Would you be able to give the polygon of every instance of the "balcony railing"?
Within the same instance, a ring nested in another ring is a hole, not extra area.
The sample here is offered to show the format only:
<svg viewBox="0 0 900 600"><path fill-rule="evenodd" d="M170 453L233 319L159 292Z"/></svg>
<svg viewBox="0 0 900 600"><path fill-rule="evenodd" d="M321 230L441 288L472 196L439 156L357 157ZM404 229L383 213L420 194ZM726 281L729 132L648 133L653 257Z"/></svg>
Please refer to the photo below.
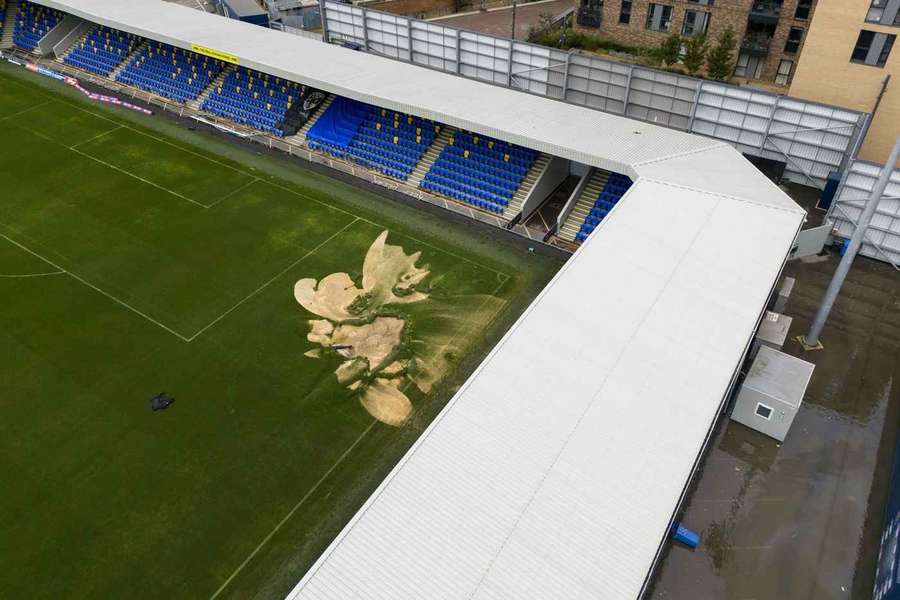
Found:
<svg viewBox="0 0 900 600"><path fill-rule="evenodd" d="M774 0L756 0L751 7L750 14L751 21L774 23L778 21L782 10L782 3Z"/></svg>
<svg viewBox="0 0 900 600"><path fill-rule="evenodd" d="M772 41L772 37L766 36L758 36L748 35L741 41L741 49L749 52L753 54L766 54L769 52Z"/></svg>
<svg viewBox="0 0 900 600"><path fill-rule="evenodd" d="M576 16L576 21L578 25L586 27L600 27L602 23L602 12L601 8L580 7L577 11Z"/></svg>

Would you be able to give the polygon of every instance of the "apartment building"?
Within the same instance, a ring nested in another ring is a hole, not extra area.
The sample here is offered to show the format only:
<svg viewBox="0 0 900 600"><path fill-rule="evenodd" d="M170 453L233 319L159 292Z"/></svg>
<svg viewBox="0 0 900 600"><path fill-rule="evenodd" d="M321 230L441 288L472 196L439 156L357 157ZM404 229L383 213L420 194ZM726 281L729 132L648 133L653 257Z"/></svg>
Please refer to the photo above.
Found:
<svg viewBox="0 0 900 600"><path fill-rule="evenodd" d="M685 37L705 32L713 44L729 25L735 31L739 44L735 76L784 88L790 84L816 5L816 0L654 0L578 0L576 11L576 26L580 30L631 45L650 47L658 46L670 33L679 33Z"/></svg>
<svg viewBox="0 0 900 600"><path fill-rule="evenodd" d="M805 43L805 50L790 88L790 94L798 97L875 113L859 155L864 159L884 163L900 129L900 49L896 42L900 30L900 0L820 0L816 9L816 16Z"/></svg>

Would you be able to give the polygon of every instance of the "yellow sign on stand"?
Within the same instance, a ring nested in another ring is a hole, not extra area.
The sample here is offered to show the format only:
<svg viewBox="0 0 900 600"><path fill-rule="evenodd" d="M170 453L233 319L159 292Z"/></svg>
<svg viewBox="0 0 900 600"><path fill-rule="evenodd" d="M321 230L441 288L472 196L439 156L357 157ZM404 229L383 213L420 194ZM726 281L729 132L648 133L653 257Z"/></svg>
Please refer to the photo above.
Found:
<svg viewBox="0 0 900 600"><path fill-rule="evenodd" d="M212 58L235 64L239 64L239 56L234 55L201 45L195 44L191 44L192 51Z"/></svg>

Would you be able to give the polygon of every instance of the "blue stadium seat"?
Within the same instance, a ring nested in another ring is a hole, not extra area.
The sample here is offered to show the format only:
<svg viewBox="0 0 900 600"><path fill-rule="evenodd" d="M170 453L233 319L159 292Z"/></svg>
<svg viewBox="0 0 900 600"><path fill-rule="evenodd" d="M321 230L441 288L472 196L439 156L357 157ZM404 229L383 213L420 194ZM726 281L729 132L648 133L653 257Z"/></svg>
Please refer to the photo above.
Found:
<svg viewBox="0 0 900 600"><path fill-rule="evenodd" d="M219 74L224 67L225 62L158 42L147 42L117 77L117 81L135 86L158 95L180 102L187 102L196 98Z"/></svg>
<svg viewBox="0 0 900 600"><path fill-rule="evenodd" d="M576 240L582 241L586 239L632 185L632 180L626 176L618 173L611 173L580 227L579 231L576 235Z"/></svg>
<svg viewBox="0 0 900 600"><path fill-rule="evenodd" d="M219 86L213 89L202 105L203 110L225 117L233 121L282 137L284 133L278 126L283 120L287 111L299 99L305 88L298 83L285 80L244 67L240 67L227 75Z"/></svg>
<svg viewBox="0 0 900 600"><path fill-rule="evenodd" d="M40 40L52 29L56 26L63 17L63 13L59 11L25 1L20 4L18 12L16 16L13 34L13 44L25 50L31 50L35 48Z"/></svg>
<svg viewBox="0 0 900 600"><path fill-rule="evenodd" d="M6 0L0 0L0 35L2 35L3 25L5 21L6 13Z"/></svg>
<svg viewBox="0 0 900 600"><path fill-rule="evenodd" d="M498 140L459 130L440 154L420 185L425 189L468 203L480 209L500 214L507 206L539 154L536 151Z"/></svg>
<svg viewBox="0 0 900 600"><path fill-rule="evenodd" d="M75 67L101 75L106 76L127 58L142 41L140 37L103 26L98 25L91 29L85 37L66 55L64 62Z"/></svg>
<svg viewBox="0 0 900 600"><path fill-rule="evenodd" d="M311 148L325 151L335 156L342 157L364 165L397 179L406 180L411 172L440 130L440 126L432 121L344 98L339 96L319 118L307 134L307 142Z"/></svg>

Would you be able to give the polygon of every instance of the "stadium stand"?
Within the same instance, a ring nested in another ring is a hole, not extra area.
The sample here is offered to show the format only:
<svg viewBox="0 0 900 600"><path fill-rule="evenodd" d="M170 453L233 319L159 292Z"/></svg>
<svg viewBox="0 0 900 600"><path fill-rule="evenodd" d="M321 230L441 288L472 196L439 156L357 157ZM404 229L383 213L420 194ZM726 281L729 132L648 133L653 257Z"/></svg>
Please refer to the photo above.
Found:
<svg viewBox="0 0 900 600"><path fill-rule="evenodd" d="M64 59L64 63L101 75L108 75L133 52L142 41L139 37L103 26L95 26L68 52Z"/></svg>
<svg viewBox="0 0 900 600"><path fill-rule="evenodd" d="M575 237L576 241L584 241L594 230L632 185L632 180L626 176L618 173L611 173L581 225L579 230Z"/></svg>
<svg viewBox="0 0 900 600"><path fill-rule="evenodd" d="M422 181L420 187L470 204L487 211L502 214L540 153L536 151L464 131L458 131L450 140Z"/></svg>
<svg viewBox="0 0 900 600"><path fill-rule="evenodd" d="M1 34L4 25L6 14L6 0L0 0L0 32Z"/></svg>
<svg viewBox="0 0 900 600"><path fill-rule="evenodd" d="M215 79L224 67L225 63L220 60L211 58L158 42L145 44L117 77L117 81L135 86L145 90L179 102L186 102L195 98Z"/></svg>
<svg viewBox="0 0 900 600"><path fill-rule="evenodd" d="M300 97L305 89L301 84L274 77L245 67L241 67L228 73L220 85L214 88L202 104L201 109L283 138L284 132L280 126L286 113Z"/></svg>
<svg viewBox="0 0 900 600"><path fill-rule="evenodd" d="M19 10L15 20L13 39L16 46L25 50L33 50L44 36L59 23L63 16L61 12L28 2L24 2L19 5Z"/></svg>
<svg viewBox="0 0 900 600"><path fill-rule="evenodd" d="M442 127L432 121L397 112L391 111L339 96L332 102L307 133L306 137L308 145L313 149L325 151L335 156L349 159L398 179L406 180L414 167Z"/></svg>

